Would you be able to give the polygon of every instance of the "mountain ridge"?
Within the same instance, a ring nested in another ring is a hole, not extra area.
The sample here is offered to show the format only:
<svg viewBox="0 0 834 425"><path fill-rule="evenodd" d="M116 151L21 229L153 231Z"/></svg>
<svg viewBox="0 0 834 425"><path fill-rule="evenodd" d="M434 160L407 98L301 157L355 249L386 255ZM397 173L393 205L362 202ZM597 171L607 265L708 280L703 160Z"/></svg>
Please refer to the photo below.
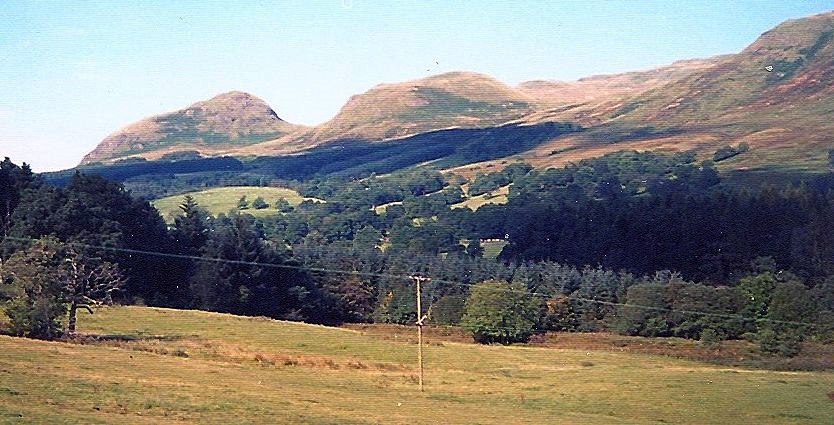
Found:
<svg viewBox="0 0 834 425"><path fill-rule="evenodd" d="M359 140L388 143L422 133L452 128L487 128L506 124L531 125L546 122L568 122L580 125L590 131L561 137L514 156L538 166L551 166L620 149L696 150L706 160L717 147L745 142L754 149L720 165L736 168L760 167L780 161L813 168L825 163L827 150L834 147L829 135L834 129L825 117L834 115L834 11L808 17L788 20L761 35L739 53L700 59L686 59L652 69L586 77L575 81L533 80L510 86L490 76L474 72L456 71L403 82L379 84L362 93L353 95L333 118L313 128L287 124L272 136L262 132L263 140L249 139L242 143L211 144L190 142L171 144L151 152L130 153L137 156L151 157L178 150L195 150L208 155L226 154L240 157L289 154L337 140ZM473 164L474 168L494 164Z"/></svg>

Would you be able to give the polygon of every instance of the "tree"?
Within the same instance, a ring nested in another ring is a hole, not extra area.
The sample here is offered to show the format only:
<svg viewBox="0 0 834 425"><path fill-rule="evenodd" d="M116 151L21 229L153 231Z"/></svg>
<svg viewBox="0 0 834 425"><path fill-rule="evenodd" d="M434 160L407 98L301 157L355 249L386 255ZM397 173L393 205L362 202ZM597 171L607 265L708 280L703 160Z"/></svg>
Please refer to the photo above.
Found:
<svg viewBox="0 0 834 425"><path fill-rule="evenodd" d="M767 271L756 275L746 276L740 280L738 288L743 297L744 303L742 312L745 317L756 320L761 320L766 318L771 300L771 296L775 287L777 282L776 277L772 272Z"/></svg>
<svg viewBox="0 0 834 425"><path fill-rule="evenodd" d="M174 222L174 226L171 233L182 253L189 255L198 255L208 239L208 213L200 207L191 195L187 195L183 198L183 202L179 207L183 214L176 217Z"/></svg>
<svg viewBox="0 0 834 425"><path fill-rule="evenodd" d="M762 351L790 357L799 353L804 336L812 331L810 326L802 323L816 323L817 305L811 294L803 284L795 281L777 283L773 291L766 318L760 327L759 334L759 341Z"/></svg>
<svg viewBox="0 0 834 425"><path fill-rule="evenodd" d="M280 197L275 203L275 207L279 212L286 213L292 212L294 208L292 206L284 197Z"/></svg>
<svg viewBox="0 0 834 425"><path fill-rule="evenodd" d="M382 233L370 226L365 226L361 228L354 234L353 243L355 247L368 250L372 250L376 249L382 238Z"/></svg>
<svg viewBox="0 0 834 425"><path fill-rule="evenodd" d="M35 240L29 247L14 254L5 262L0 262L0 282L2 282L3 291L8 299L6 303L6 313L11 323L10 332L15 335L44 339L52 339L61 336L61 322L67 312L65 295L63 284L68 276L67 270L61 266L61 258L57 241L53 238Z"/></svg>
<svg viewBox="0 0 834 425"><path fill-rule="evenodd" d="M112 294L122 289L125 282L121 271L116 264L87 257L74 249L68 248L65 261L67 272L64 281L64 287L65 295L69 302L69 315L67 327L67 333L71 336L76 332L77 309L82 308L93 314L91 306L112 303Z"/></svg>
<svg viewBox="0 0 834 425"><path fill-rule="evenodd" d="M482 246L479 238L474 238L476 239L471 240L466 248L466 253L473 257L483 257L484 250Z"/></svg>
<svg viewBox="0 0 834 425"><path fill-rule="evenodd" d="M249 204L247 200L245 195L238 200L237 205L237 209L241 210L245 210L249 208Z"/></svg>
<svg viewBox="0 0 834 425"><path fill-rule="evenodd" d="M124 270L127 283L123 296L127 299L142 300L153 305L167 305L177 288L182 282L176 272L182 265L171 259L117 250L122 249L163 253L175 253L174 246L164 222L156 209L147 201L133 198L122 185L97 176L85 175L78 173L71 178L65 188L44 185L25 191L20 204L12 216L11 236L24 239L36 239L50 234L63 242L115 248L88 254L119 265Z"/></svg>
<svg viewBox="0 0 834 425"><path fill-rule="evenodd" d="M259 196L252 202L252 207L259 210L261 209L265 209L269 207L269 204L265 201L263 197Z"/></svg>
<svg viewBox="0 0 834 425"><path fill-rule="evenodd" d="M508 344L514 342L526 342L533 333L541 313L540 302L532 295L528 293L524 285L517 283L510 284L504 281L489 280L477 284L472 287L469 297L465 304L461 325L472 333L475 340L480 343L497 343Z"/></svg>
<svg viewBox="0 0 834 425"><path fill-rule="evenodd" d="M304 274L296 269L288 254L278 250L264 241L256 221L251 215L235 214L228 217L222 215L216 220L210 237L203 250L203 256L212 261L201 261L189 282L196 308L238 314L301 319L312 288L307 287L308 279Z"/></svg>
<svg viewBox="0 0 834 425"><path fill-rule="evenodd" d="M3 292L10 298L7 313L12 320L12 332L19 335L50 339L61 335L61 321L68 312L67 335L75 334L78 308L85 309L92 314L92 306L112 302L112 293L120 290L124 282L121 272L116 264L87 256L70 246L60 243L56 238L42 238L31 243L29 247L16 253L0 268L0 281L6 284Z"/></svg>
<svg viewBox="0 0 834 425"><path fill-rule="evenodd" d="M7 235L11 221L12 214L19 203L23 190L29 186L34 182L34 176L27 164L24 163L22 167L15 165L7 156L0 164L0 232L3 236Z"/></svg>

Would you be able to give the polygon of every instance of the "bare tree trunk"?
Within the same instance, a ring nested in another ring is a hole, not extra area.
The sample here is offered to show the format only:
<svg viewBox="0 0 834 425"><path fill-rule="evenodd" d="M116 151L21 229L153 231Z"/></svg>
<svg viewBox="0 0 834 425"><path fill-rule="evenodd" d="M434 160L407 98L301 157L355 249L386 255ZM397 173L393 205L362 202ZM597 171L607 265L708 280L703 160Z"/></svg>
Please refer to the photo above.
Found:
<svg viewBox="0 0 834 425"><path fill-rule="evenodd" d="M77 312L78 305L76 301L77 300L73 300L69 308L68 331L68 336L74 336L76 330Z"/></svg>

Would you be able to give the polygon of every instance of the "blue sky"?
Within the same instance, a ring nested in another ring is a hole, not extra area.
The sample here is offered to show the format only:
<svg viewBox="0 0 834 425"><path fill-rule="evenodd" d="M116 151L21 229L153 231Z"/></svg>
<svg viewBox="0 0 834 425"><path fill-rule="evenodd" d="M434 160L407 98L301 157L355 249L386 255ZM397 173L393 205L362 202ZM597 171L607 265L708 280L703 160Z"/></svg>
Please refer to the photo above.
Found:
<svg viewBox="0 0 834 425"><path fill-rule="evenodd" d="M401 81L454 70L483 72L511 84L533 79L574 79L589 75L648 68L677 60L737 52L781 21L834 9L834 1L548 1L544 2L474 1L455 2L335 0L278 2L178 1L135 1L67 2L3 0L0 9L0 156L11 156L16 163L29 162L37 172L72 167L107 134L142 117L177 109L228 90L246 90L266 100L284 120L302 124L315 125L334 116L349 96L383 82Z"/></svg>

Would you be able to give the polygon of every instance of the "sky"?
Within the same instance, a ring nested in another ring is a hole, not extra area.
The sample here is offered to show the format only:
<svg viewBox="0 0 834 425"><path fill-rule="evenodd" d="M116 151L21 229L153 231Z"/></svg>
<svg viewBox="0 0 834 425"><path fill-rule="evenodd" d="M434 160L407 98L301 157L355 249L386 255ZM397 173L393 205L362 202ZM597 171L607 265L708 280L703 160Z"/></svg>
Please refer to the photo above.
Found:
<svg viewBox="0 0 834 425"><path fill-rule="evenodd" d="M679 60L737 52L782 21L834 9L834 1L639 1L406 1L319 0L269 2L261 1L2 1L0 10L0 157L7 156L40 172L73 167L108 134L141 118L178 109L229 90L247 91L267 101L283 120L312 126L332 118L351 95L363 92L379 83L404 81L449 71L483 72L511 85L534 79L571 80L591 75L652 68Z"/></svg>

